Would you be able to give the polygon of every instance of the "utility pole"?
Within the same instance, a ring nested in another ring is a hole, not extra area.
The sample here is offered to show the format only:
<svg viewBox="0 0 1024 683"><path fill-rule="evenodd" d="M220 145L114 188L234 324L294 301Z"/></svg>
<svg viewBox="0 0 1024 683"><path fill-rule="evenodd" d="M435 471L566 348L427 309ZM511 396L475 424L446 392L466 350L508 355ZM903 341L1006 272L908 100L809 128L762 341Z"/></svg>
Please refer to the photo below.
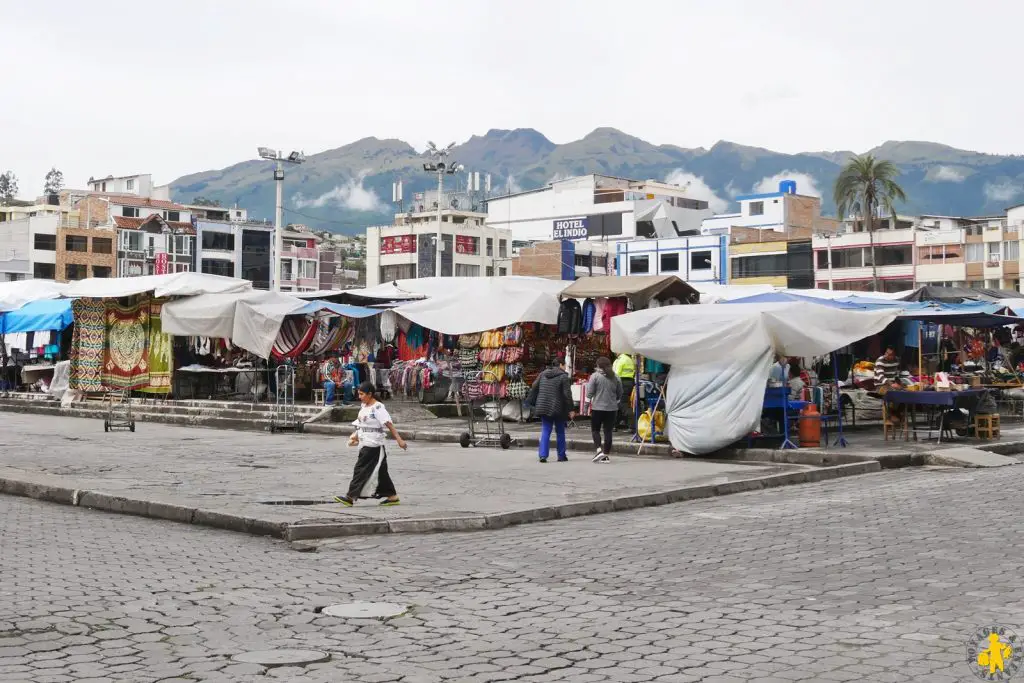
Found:
<svg viewBox="0 0 1024 683"><path fill-rule="evenodd" d="M442 205L443 179L445 174L452 175L465 169L454 161L446 161L455 146L454 142L450 143L447 147L439 149L433 142L428 142L427 153L433 160L423 164L424 171L436 173L438 182L437 198L436 256L435 276L440 277L442 273L443 238L442 233Z"/></svg>
<svg viewBox="0 0 1024 683"><path fill-rule="evenodd" d="M275 161L274 178L276 185L275 228L274 233L275 237L272 278L271 278L273 291L281 291L282 269L283 233L283 197L284 163L286 162L297 165L305 161L304 152L293 151L286 157L280 152L267 147L258 147L258 153L261 158Z"/></svg>

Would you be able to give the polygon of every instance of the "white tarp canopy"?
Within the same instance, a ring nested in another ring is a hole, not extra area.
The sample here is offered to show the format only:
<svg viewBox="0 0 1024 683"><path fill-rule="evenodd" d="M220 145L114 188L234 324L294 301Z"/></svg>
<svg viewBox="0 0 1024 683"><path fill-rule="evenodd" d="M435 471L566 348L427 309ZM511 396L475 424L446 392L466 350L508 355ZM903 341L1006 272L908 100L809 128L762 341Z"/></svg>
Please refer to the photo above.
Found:
<svg viewBox="0 0 1024 683"><path fill-rule="evenodd" d="M55 299L64 295L69 285L50 280L36 279L7 282L0 282L0 312L12 311L17 310L25 305L34 301Z"/></svg>
<svg viewBox="0 0 1024 683"><path fill-rule="evenodd" d="M717 303L766 293L778 291L777 287L770 285L724 285L707 282L688 282L688 284L700 293L700 304L707 304Z"/></svg>
<svg viewBox="0 0 1024 683"><path fill-rule="evenodd" d="M231 339L234 344L264 358L269 357L285 317L306 307L309 303L288 294L258 290L205 294L167 303L162 309L162 330L168 334L184 336L199 336Z"/></svg>
<svg viewBox="0 0 1024 683"><path fill-rule="evenodd" d="M209 274L190 272L158 275L112 278L90 278L70 283L63 295L70 298L115 298L152 292L155 297L176 296L195 296L205 294L243 291L252 289L252 283L247 280Z"/></svg>
<svg viewBox="0 0 1024 683"><path fill-rule="evenodd" d="M644 310L612 318L611 347L615 353L637 353L671 365L666 398L669 438L675 448L685 453L706 454L732 444L758 428L770 368L776 354L801 357L820 356L882 331L902 311L898 308L873 310L847 310L806 302L673 306Z"/></svg>
<svg viewBox="0 0 1024 683"><path fill-rule="evenodd" d="M559 308L558 296L568 283L563 281L524 277L468 277L464 278L429 278L444 282L444 291L436 291L427 299L404 304L394 309L396 313L421 326L444 334L455 335L481 332L521 322L557 323Z"/></svg>

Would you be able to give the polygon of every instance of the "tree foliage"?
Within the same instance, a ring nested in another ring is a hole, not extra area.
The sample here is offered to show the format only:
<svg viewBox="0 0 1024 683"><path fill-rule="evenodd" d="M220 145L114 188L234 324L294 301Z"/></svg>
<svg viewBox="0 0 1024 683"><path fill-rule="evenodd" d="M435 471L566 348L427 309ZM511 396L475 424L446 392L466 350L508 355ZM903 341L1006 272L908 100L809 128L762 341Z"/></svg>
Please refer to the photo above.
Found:
<svg viewBox="0 0 1024 683"><path fill-rule="evenodd" d="M43 193L45 195L59 194L64 189L64 177L62 172L55 167L51 167L45 177Z"/></svg>
<svg viewBox="0 0 1024 683"><path fill-rule="evenodd" d="M895 206L897 202L906 202L905 192L895 180L900 174L899 170L891 161L879 160L869 154L852 157L842 169L834 184L833 194L840 222L848 215L862 217L865 222L865 227L871 238L872 278L874 291L878 291L878 283L873 235L875 228L876 215L880 209L895 221L896 211Z"/></svg>
<svg viewBox="0 0 1024 683"><path fill-rule="evenodd" d="M16 175L9 170L0 175L0 204L8 205L17 197L18 191L18 183Z"/></svg>

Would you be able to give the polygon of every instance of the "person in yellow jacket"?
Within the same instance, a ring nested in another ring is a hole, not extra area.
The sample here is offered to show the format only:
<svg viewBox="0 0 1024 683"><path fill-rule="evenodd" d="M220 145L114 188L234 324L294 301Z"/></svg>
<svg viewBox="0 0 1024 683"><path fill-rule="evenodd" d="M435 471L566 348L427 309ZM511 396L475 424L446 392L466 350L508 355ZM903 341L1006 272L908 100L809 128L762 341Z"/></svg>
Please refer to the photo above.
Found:
<svg viewBox="0 0 1024 683"><path fill-rule="evenodd" d="M612 366L612 371L620 378L622 385L622 399L620 405L619 418L618 422L634 430L634 414L631 397L635 383L636 368L634 359L631 355L623 353L617 357Z"/></svg>

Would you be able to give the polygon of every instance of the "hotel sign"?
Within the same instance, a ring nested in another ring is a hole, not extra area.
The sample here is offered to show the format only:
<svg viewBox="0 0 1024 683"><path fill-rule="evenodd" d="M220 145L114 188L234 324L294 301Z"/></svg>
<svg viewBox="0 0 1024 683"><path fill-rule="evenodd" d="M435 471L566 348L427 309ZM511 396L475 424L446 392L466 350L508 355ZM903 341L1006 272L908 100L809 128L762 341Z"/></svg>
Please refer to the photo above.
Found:
<svg viewBox="0 0 1024 683"><path fill-rule="evenodd" d="M566 240L587 239L589 236L589 217L580 217L582 218L559 219L553 221L553 240Z"/></svg>

